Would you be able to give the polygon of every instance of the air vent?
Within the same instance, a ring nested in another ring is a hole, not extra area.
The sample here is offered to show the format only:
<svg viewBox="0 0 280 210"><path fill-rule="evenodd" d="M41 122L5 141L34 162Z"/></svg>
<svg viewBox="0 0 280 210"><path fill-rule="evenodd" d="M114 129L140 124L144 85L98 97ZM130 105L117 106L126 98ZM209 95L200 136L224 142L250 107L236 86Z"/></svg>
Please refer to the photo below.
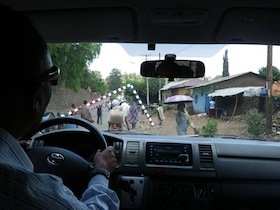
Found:
<svg viewBox="0 0 280 210"><path fill-rule="evenodd" d="M208 194L207 185L201 184L196 184L194 187L194 197L197 199L206 199L208 198Z"/></svg>
<svg viewBox="0 0 280 210"><path fill-rule="evenodd" d="M121 161L121 157L123 146L123 142L114 142L113 145L115 154L117 161L117 166L120 165Z"/></svg>
<svg viewBox="0 0 280 210"><path fill-rule="evenodd" d="M126 152L125 165L131 165L138 166L139 154L139 142L127 142Z"/></svg>
<svg viewBox="0 0 280 210"><path fill-rule="evenodd" d="M200 163L200 168L214 168L213 155L211 145L199 145L199 149Z"/></svg>

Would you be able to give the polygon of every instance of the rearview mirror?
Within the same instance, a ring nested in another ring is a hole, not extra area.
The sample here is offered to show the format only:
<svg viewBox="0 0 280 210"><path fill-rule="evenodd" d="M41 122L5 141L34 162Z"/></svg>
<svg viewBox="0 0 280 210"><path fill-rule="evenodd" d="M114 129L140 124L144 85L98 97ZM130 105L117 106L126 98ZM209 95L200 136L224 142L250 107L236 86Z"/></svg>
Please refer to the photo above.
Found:
<svg viewBox="0 0 280 210"><path fill-rule="evenodd" d="M172 79L177 78L196 78L203 77L205 73L205 64L199 61L185 60L158 60L156 61L146 61L141 64L141 75L147 77L160 77Z"/></svg>

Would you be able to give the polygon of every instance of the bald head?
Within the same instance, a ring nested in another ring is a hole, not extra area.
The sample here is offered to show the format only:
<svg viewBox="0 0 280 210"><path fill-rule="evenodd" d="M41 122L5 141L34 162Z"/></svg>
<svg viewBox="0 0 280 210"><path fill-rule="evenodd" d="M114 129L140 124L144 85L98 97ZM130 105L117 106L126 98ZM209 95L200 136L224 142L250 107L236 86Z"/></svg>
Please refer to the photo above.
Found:
<svg viewBox="0 0 280 210"><path fill-rule="evenodd" d="M1 38L2 39L1 44L0 53L1 51L0 61L1 65L0 69L1 73L0 84L2 79L6 85L8 80L10 84L31 80L35 77L41 74L44 70L49 68L52 64L47 50L47 46L45 42L41 36L37 31L29 19L21 14L12 10L6 6L0 5L0 16Z"/></svg>
<svg viewBox="0 0 280 210"><path fill-rule="evenodd" d="M8 131L16 138L21 137L33 130L38 126L49 101L51 94L51 84L45 80L37 80L46 74L48 76L52 66L51 58L48 52L46 43L28 18L21 14L12 10L5 6L0 5L0 24L1 30L0 65L0 101L1 99L0 110L4 110L4 111L0 119L0 127Z"/></svg>

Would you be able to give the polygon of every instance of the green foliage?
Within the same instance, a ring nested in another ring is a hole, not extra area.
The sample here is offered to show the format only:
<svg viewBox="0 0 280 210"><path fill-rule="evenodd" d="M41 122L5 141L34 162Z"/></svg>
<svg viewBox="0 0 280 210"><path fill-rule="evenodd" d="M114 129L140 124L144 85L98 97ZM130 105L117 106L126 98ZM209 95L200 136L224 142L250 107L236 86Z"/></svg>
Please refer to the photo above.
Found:
<svg viewBox="0 0 280 210"><path fill-rule="evenodd" d="M149 88L149 94L150 98L158 98L158 95L159 91L165 84L166 79L164 78L148 78ZM146 98L147 94L147 87L146 89L147 85L147 78L144 78L145 83L145 87L144 98Z"/></svg>
<svg viewBox="0 0 280 210"><path fill-rule="evenodd" d="M115 68L114 69L113 68L109 74L109 75L106 79L106 84L110 92L111 91L112 91L121 87L122 85L122 75L120 70Z"/></svg>
<svg viewBox="0 0 280 210"><path fill-rule="evenodd" d="M163 105L163 109L167 111L168 110L177 110L177 105L175 104L163 104L162 107Z"/></svg>
<svg viewBox="0 0 280 210"><path fill-rule="evenodd" d="M141 100L145 97L145 93L146 87L145 88L144 78L140 75L135 73L132 73L128 74L124 74L123 77L123 84L130 84L134 86L134 88L137 92ZM135 100L135 96L132 92L130 88L129 88L125 90L124 95L125 93L125 98L130 101L133 100Z"/></svg>
<svg viewBox="0 0 280 210"><path fill-rule="evenodd" d="M218 130L217 125L218 127L218 122L217 120L212 118L208 118L207 121L206 125L203 126L200 130L200 134L208 137L212 137L216 134Z"/></svg>
<svg viewBox="0 0 280 210"><path fill-rule="evenodd" d="M145 100L147 95L147 78L140 75L138 74L133 73L129 74L124 74L123 77L123 84L129 84L133 85L135 90L136 90L141 100ZM165 84L165 79L163 78L148 78L149 86L149 92L150 98L155 97L153 98L157 98L159 89L163 87ZM126 90L125 93L126 98L129 100L130 100L130 98L134 99L134 95L130 90Z"/></svg>
<svg viewBox="0 0 280 210"><path fill-rule="evenodd" d="M158 114L157 108L152 108L154 109L150 109L150 114L149 112L150 116L158 115L156 114Z"/></svg>
<svg viewBox="0 0 280 210"><path fill-rule="evenodd" d="M60 86L64 86L73 90L77 91L81 86L81 80L83 77L83 71L87 71L87 68L93 60L95 58L99 55L101 46L101 44L87 43L67 43L63 44L48 44L48 46L54 65L58 66L61 71L61 75L59 83Z"/></svg>
<svg viewBox="0 0 280 210"><path fill-rule="evenodd" d="M109 91L108 90L105 84L105 82L102 78L102 76L100 72L98 71L92 71L86 70L88 71L83 71L83 76L81 80L81 88L86 89L90 88L92 92L96 92L100 94L100 95L104 94Z"/></svg>
<svg viewBox="0 0 280 210"><path fill-rule="evenodd" d="M273 81L279 81L280 79L280 71L277 67L273 66L272 67L272 77ZM259 69L259 74L265 77L266 77L267 71L267 67L263 67Z"/></svg>
<svg viewBox="0 0 280 210"><path fill-rule="evenodd" d="M163 78L148 78L149 86L149 92L151 96L154 95L158 95L158 93L159 89L163 87L165 84L165 79ZM145 87L146 85L147 80L145 77ZM145 89L146 91L146 88Z"/></svg>
<svg viewBox="0 0 280 210"><path fill-rule="evenodd" d="M245 118L245 120L247 124L247 127L246 127L248 135L251 137L259 137L264 134L265 134L266 130L266 128L262 121L264 118L264 114L258 112L258 110L254 108L255 109L251 109L246 113Z"/></svg>

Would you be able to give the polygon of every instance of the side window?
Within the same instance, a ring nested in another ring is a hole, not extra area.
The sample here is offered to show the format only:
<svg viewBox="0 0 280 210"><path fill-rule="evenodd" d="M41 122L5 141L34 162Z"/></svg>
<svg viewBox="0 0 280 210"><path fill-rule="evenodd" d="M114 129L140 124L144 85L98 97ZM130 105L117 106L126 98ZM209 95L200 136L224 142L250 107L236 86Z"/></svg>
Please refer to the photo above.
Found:
<svg viewBox="0 0 280 210"><path fill-rule="evenodd" d="M178 89L171 89L171 95L178 95L179 93L178 94Z"/></svg>
<svg viewBox="0 0 280 210"><path fill-rule="evenodd" d="M195 99L195 104L198 103L198 95L195 95L194 101Z"/></svg>

